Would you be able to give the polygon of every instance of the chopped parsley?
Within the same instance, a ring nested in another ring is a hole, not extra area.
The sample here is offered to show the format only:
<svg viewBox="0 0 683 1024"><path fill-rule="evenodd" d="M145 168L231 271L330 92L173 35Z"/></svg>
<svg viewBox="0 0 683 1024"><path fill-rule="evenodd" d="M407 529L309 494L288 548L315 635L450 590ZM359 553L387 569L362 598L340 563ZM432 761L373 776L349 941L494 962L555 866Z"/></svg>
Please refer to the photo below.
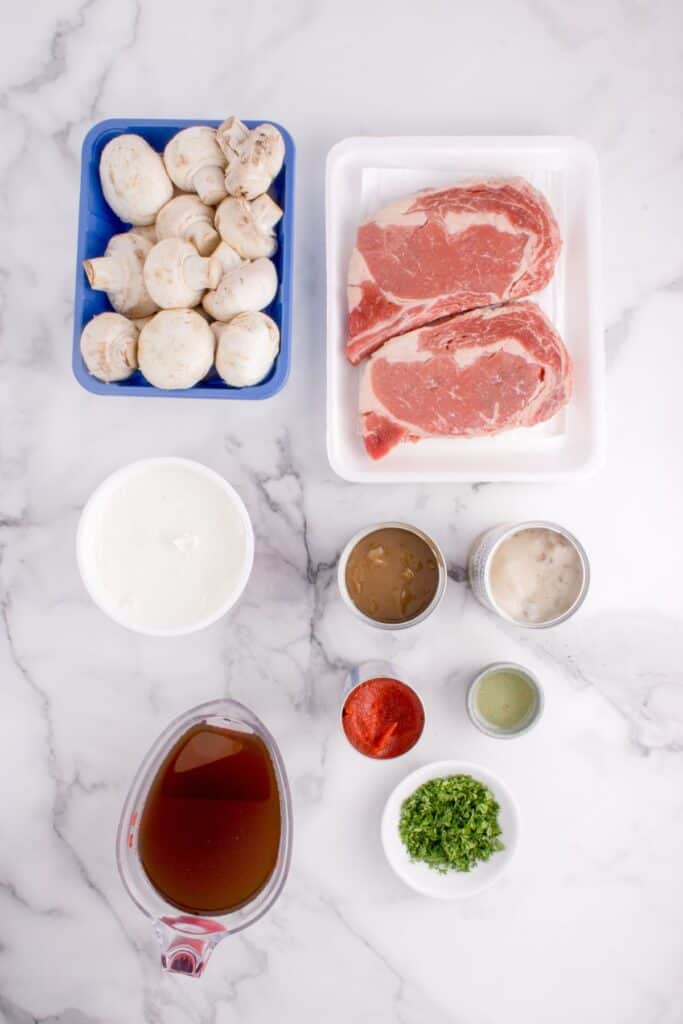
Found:
<svg viewBox="0 0 683 1024"><path fill-rule="evenodd" d="M493 853L505 848L500 838L501 830L498 821L499 806L490 790L482 783L468 775L461 774L427 781L403 802L399 823L399 834L412 860L425 862L432 868L442 873L452 870L468 872L479 862L488 860Z"/></svg>

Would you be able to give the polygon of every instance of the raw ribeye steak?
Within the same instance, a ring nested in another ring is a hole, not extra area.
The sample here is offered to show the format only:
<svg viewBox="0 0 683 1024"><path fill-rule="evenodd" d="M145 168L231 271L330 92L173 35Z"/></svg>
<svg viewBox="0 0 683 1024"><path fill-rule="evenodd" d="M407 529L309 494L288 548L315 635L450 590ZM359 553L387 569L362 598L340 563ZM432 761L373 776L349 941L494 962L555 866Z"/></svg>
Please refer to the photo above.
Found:
<svg viewBox="0 0 683 1024"><path fill-rule="evenodd" d="M383 457L400 442L430 437L454 436L469 437L492 435L519 427L529 427L552 418L571 398L573 375L572 360L557 332L535 302L526 301L456 315L388 341L365 364L361 378L359 407L362 433L367 452L375 460Z"/></svg>
<svg viewBox="0 0 683 1024"><path fill-rule="evenodd" d="M359 227L349 267L348 290L349 315L347 356L356 365L386 340L444 316L531 295L545 287L553 273L561 245L557 223L545 197L522 178L474 180L448 188L426 190L394 202Z"/></svg>

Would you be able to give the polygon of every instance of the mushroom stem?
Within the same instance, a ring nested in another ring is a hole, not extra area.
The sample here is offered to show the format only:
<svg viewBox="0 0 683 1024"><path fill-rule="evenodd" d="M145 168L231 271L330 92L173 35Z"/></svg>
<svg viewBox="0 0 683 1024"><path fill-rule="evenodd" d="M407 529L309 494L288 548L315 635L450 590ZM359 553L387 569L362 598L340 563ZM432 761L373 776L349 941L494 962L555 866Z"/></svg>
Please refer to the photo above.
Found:
<svg viewBox="0 0 683 1024"><path fill-rule="evenodd" d="M126 287L126 275L120 261L108 256L84 260L83 265L89 284L93 289L108 292L113 292Z"/></svg>
<svg viewBox="0 0 683 1024"><path fill-rule="evenodd" d="M193 243L201 255L206 255L215 249L219 240L219 235L211 225L199 222L190 226L187 231L187 237L189 241Z"/></svg>
<svg viewBox="0 0 683 1024"><path fill-rule="evenodd" d="M222 167L209 164L198 169L193 178L193 184L196 191L202 201L209 206L217 205L225 196L224 172Z"/></svg>
<svg viewBox="0 0 683 1024"><path fill-rule="evenodd" d="M188 286L196 290L215 289L223 276L223 268L220 262L212 257L203 257L196 255L189 255L183 261L183 275Z"/></svg>
<svg viewBox="0 0 683 1024"><path fill-rule="evenodd" d="M224 154L228 162L237 155L241 146L245 144L249 136L249 130L238 117L231 116L222 123L217 130L217 143Z"/></svg>

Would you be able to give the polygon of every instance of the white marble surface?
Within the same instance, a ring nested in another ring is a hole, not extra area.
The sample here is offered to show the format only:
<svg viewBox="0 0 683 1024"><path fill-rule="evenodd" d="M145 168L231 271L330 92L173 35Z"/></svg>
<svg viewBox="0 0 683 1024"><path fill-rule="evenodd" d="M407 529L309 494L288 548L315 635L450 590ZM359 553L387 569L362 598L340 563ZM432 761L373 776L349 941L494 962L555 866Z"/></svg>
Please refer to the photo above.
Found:
<svg viewBox="0 0 683 1024"><path fill-rule="evenodd" d="M171 0L31 0L6 7L0 43L0 352L0 688L0 1018L8 1024L200 1024L327 1021L481 1024L678 1024L683 1018L683 630L679 581L683 574L680 397L683 303L681 111L683 18L678 0L517 0L244 4ZM596 480L569 486L356 487L335 480L324 456L323 165L329 145L348 134L577 133L597 146L604 174L605 300L609 372L609 458ZM80 142L93 121L116 115L204 117L233 113L281 120L295 136L299 155L293 374L284 394L267 404L106 400L79 390L69 366ZM250 931L219 946L201 982L161 975L152 931L121 888L114 862L114 832L123 797L138 760L167 720L194 703L225 694L244 700L267 721L281 744L293 785L296 820L294 867L280 904ZM103 618L82 593L72 545L79 509L98 480L139 455L178 454L206 461L241 489L258 534L255 573L236 615L198 636L174 641L136 638ZM430 902L406 890L384 863L378 836L378 813L394 781L422 762L451 755L480 761L504 776L520 802L523 830L520 853L504 881L480 897L455 905ZM574 529L591 552L595 577L588 602L574 622L531 636L503 626L474 603L458 569L476 532L503 518L554 517ZM363 629L342 606L333 580L336 555L351 530L386 517L406 517L433 532L448 552L453 576L442 610L420 631L393 636ZM375 764L357 757L337 732L338 694L347 665L371 655L391 656L407 668L425 696L429 723L423 744L400 763ZM548 703L542 727L519 742L500 744L477 734L463 719L463 689L475 668L500 657L522 660L543 676Z"/></svg>

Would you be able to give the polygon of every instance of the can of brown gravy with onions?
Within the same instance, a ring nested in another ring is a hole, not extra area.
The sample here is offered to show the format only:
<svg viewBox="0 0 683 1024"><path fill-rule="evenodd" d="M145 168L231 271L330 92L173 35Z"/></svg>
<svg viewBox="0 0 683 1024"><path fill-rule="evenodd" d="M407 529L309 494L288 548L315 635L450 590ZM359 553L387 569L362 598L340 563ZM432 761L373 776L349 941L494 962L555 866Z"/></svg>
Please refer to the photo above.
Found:
<svg viewBox="0 0 683 1024"><path fill-rule="evenodd" d="M338 565L338 585L344 604L367 625L386 630L400 630L417 625L433 614L444 596L447 582L447 567L445 558L438 544L422 530L406 523L390 521L377 524L359 531L348 541L341 554Z"/></svg>

